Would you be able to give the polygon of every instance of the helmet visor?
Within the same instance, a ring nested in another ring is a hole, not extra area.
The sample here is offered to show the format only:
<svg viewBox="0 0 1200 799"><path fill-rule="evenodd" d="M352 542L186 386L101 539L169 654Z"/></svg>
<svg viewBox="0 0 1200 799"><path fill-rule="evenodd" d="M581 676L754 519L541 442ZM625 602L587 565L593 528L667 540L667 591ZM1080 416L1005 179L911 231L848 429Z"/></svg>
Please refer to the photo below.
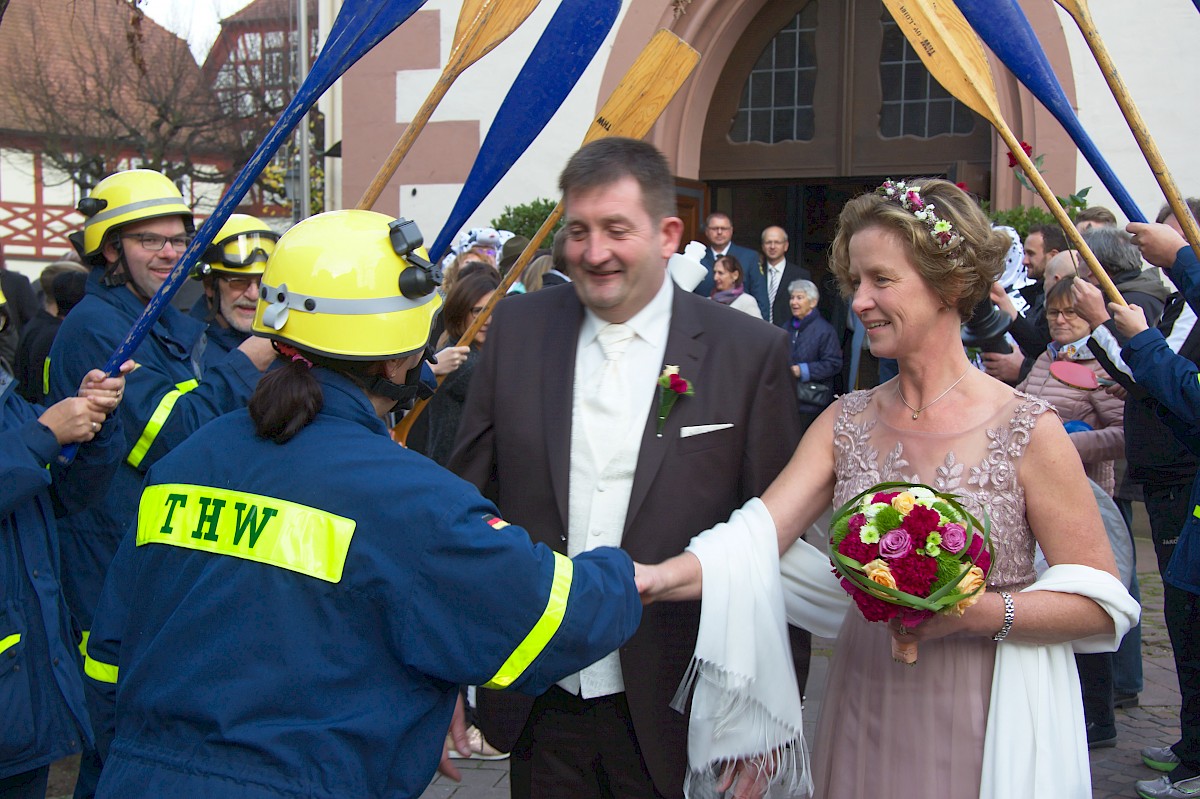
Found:
<svg viewBox="0 0 1200 799"><path fill-rule="evenodd" d="M275 249L275 244L278 237L272 234L260 233L248 233L236 237L226 242L221 248L220 257L217 263L232 268L242 268L247 267L256 262L266 262Z"/></svg>

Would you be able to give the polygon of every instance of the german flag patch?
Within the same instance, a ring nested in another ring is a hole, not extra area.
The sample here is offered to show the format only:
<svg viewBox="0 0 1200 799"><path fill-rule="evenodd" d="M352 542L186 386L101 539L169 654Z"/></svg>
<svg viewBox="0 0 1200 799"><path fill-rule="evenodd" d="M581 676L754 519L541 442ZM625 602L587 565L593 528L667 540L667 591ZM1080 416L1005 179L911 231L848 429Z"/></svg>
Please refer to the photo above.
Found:
<svg viewBox="0 0 1200 799"><path fill-rule="evenodd" d="M496 530L498 530L510 526L507 522L493 515L484 515L484 521L491 527Z"/></svg>

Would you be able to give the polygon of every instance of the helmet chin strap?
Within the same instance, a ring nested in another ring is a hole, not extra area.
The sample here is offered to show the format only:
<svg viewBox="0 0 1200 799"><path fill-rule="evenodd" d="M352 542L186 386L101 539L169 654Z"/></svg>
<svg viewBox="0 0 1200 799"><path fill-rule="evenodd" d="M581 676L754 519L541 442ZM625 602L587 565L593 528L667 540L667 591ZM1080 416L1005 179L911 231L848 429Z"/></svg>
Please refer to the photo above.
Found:
<svg viewBox="0 0 1200 799"><path fill-rule="evenodd" d="M404 383L398 384L389 380L383 375L376 375L367 383L366 387L369 392L389 399L396 402L388 412L395 413L411 409L417 399L426 399L432 396L433 392L420 381L421 371L425 358L422 358L417 364L406 372Z"/></svg>
<svg viewBox="0 0 1200 799"><path fill-rule="evenodd" d="M104 274L101 280L102 284L109 287L119 287L129 282L129 268L125 256L124 249L119 240L114 242L114 246L118 253L118 259L115 263L106 265ZM135 285L135 293L137 293Z"/></svg>
<svg viewBox="0 0 1200 799"><path fill-rule="evenodd" d="M142 302L148 304L151 298L145 294L137 284L130 279L130 270L123 247L118 242L116 246L118 253L118 262L106 268L105 273L101 280L103 285L111 287L119 287L126 284Z"/></svg>

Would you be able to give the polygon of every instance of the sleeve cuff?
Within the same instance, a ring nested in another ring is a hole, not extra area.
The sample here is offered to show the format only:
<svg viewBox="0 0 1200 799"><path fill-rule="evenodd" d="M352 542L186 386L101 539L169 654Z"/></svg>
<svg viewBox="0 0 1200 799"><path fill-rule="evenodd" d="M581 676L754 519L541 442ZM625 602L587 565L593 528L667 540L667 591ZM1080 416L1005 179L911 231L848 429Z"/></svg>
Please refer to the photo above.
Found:
<svg viewBox="0 0 1200 799"><path fill-rule="evenodd" d="M21 437L26 445L42 464L48 464L54 459L61 448L54 433L47 427L35 419L28 422L21 428Z"/></svg>
<svg viewBox="0 0 1200 799"><path fill-rule="evenodd" d="M811 381L811 372L808 363L798 364L800 371L800 379L806 382Z"/></svg>

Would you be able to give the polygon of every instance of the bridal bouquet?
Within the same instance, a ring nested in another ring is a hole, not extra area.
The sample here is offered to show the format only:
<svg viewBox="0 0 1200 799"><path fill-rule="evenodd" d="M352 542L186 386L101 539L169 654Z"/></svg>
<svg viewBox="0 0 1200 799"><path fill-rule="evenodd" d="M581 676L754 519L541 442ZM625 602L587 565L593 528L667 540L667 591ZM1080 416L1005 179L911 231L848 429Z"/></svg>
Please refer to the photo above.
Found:
<svg viewBox="0 0 1200 799"><path fill-rule="evenodd" d="M829 553L835 572L867 621L901 620L902 627L914 627L937 612L960 615L978 600L985 588L991 560L990 520L984 512L982 522L964 509L954 494L940 493L925 485L897 482L881 483L859 494L836 511L831 522ZM917 644L892 641L892 655L898 661L911 664L917 660Z"/></svg>

